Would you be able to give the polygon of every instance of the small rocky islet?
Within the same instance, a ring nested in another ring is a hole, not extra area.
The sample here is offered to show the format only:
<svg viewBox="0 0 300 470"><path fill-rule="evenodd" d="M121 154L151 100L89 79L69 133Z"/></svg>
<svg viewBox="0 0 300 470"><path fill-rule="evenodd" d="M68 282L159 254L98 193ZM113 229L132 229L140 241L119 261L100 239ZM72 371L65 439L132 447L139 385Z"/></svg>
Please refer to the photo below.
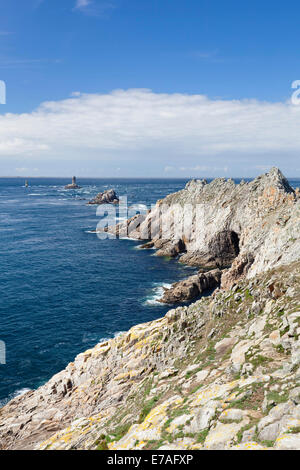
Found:
<svg viewBox="0 0 300 470"><path fill-rule="evenodd" d="M81 188L78 184L77 186L77 181L75 176L73 176L72 179L72 183L65 185L64 189L71 190L77 189L81 189Z"/></svg>
<svg viewBox="0 0 300 470"><path fill-rule="evenodd" d="M114 189L109 189L99 193L93 199L88 202L89 205L93 205L112 204L117 204L119 203L119 199Z"/></svg>
<svg viewBox="0 0 300 470"><path fill-rule="evenodd" d="M192 282L199 291L209 284L208 272L217 285L213 293L189 305L171 309L163 318L133 327L128 331L77 356L72 363L42 386L10 401L0 412L0 449L92 449L105 450L156 449L185 450L200 449L261 450L265 449L284 450L300 449L300 197L299 190L292 189L280 171L275 168L251 182L237 185L231 180L217 179L210 183L193 180L182 190L159 201L153 210L109 229L121 235L129 229L131 238L148 241L144 248L156 247L158 255L178 257L180 261L202 269L184 286L172 286L174 297L181 300L184 287L188 295ZM172 236L162 238L159 228L149 236L149 223L157 221L163 204L167 206L167 217L173 217L176 210L180 220L180 204L202 207L203 222L195 224L194 239L179 239Z"/></svg>

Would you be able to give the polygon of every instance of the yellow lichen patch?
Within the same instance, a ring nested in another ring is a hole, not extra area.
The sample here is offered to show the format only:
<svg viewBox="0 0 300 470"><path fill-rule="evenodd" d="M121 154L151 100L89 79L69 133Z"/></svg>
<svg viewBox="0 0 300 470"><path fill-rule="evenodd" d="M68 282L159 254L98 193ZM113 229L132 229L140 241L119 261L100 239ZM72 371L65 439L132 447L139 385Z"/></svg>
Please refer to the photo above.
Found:
<svg viewBox="0 0 300 470"><path fill-rule="evenodd" d="M70 426L65 429L53 435L52 437L45 441L40 444L39 447L42 450L47 448L47 449L51 448L51 447L53 444L62 440L65 440L63 439L71 434L70 432L71 428Z"/></svg>
<svg viewBox="0 0 300 470"><path fill-rule="evenodd" d="M141 375L142 371L143 370L131 370L130 373L130 379L134 378L140 375Z"/></svg>
<svg viewBox="0 0 300 470"><path fill-rule="evenodd" d="M227 409L225 408L230 407L230 403L236 399L238 395L239 392L235 391L236 392L232 392L227 398L226 396L226 400L221 401L221 406L223 409Z"/></svg>
<svg viewBox="0 0 300 470"><path fill-rule="evenodd" d="M170 424L166 431L172 434L178 427L184 424L190 419L191 419L191 416L187 414L183 415L182 415L174 419Z"/></svg>
<svg viewBox="0 0 300 470"><path fill-rule="evenodd" d="M119 381L128 379L130 377L130 373L127 371L122 373L121 373L117 375L114 379L115 381Z"/></svg>
<svg viewBox="0 0 300 470"><path fill-rule="evenodd" d="M120 441L116 441L108 444L109 450L116 450L118 449L123 450L136 448L136 442L154 440L160 439L161 433L163 426L168 419L166 411L171 404L177 405L183 402L182 397L173 397L157 406L149 413L141 424L136 424L132 425L127 433Z"/></svg>
<svg viewBox="0 0 300 470"><path fill-rule="evenodd" d="M281 435L276 439L274 447L277 449L282 450L292 450L299 449L300 436L298 432L297 434L287 432Z"/></svg>
<svg viewBox="0 0 300 470"><path fill-rule="evenodd" d="M203 449L203 444L199 443L195 443L197 444L193 444L190 446L190 450L199 450Z"/></svg>
<svg viewBox="0 0 300 470"><path fill-rule="evenodd" d="M216 427L211 430L205 440L204 445L205 448L214 450L215 449L224 448L224 446L232 445L232 441L235 437L238 431L243 427L244 423L242 422L240 423L231 423L227 424L219 423Z"/></svg>
<svg viewBox="0 0 300 470"><path fill-rule="evenodd" d="M211 400L213 400L225 394L232 389L238 384L238 381L234 381L229 383L220 385L215 384L207 386L206 388L197 393L196 398L192 401L191 405L192 407L202 405Z"/></svg>
<svg viewBox="0 0 300 470"><path fill-rule="evenodd" d="M183 438L185 439L177 439L175 443L176 444L176 448L181 449L185 449L187 450L191 448L192 442L191 444L191 439L187 438Z"/></svg>
<svg viewBox="0 0 300 470"><path fill-rule="evenodd" d="M232 447L232 450L270 450L270 448L266 447L263 446L254 441L250 441L252 442L247 442L235 445L236 446Z"/></svg>
<svg viewBox="0 0 300 470"><path fill-rule="evenodd" d="M286 423L286 424L284 428L289 431L290 430L294 428L299 428L300 426L300 419L291 417Z"/></svg>

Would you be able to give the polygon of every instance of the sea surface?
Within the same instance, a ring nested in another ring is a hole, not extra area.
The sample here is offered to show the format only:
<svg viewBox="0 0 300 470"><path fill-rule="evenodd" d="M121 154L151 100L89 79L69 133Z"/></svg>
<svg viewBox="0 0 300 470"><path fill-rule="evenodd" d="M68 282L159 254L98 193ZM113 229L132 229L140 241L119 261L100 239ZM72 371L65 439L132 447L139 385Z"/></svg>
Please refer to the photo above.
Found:
<svg viewBox="0 0 300 470"><path fill-rule="evenodd" d="M37 388L62 369L80 353L101 341L114 336L136 324L153 320L163 316L170 307L158 303L157 298L162 294L162 286L175 282L196 271L192 268L186 267L176 261L155 256L154 250L138 250L139 241L111 239L101 240L93 232L101 218L96 213L96 206L88 206L87 202L99 192L113 187L119 196L127 196L129 205L143 204L149 207L159 199L184 187L187 180L151 179L82 179L78 182L83 189L67 191L63 186L71 181L66 179L44 178L30 179L28 188L24 188L24 180L20 178L0 178L0 341L5 342L6 350L6 364L0 364L0 406L15 396L29 389ZM300 180L291 180L293 187L300 186Z"/></svg>

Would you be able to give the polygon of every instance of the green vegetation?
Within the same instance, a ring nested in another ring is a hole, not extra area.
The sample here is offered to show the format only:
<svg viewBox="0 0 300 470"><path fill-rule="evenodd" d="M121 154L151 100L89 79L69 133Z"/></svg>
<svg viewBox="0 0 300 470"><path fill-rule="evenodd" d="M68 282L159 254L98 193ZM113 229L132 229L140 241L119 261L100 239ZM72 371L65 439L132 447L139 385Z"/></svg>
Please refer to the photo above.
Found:
<svg viewBox="0 0 300 470"><path fill-rule="evenodd" d="M133 423L128 423L121 425L117 426L113 432L111 433L113 437L113 440L118 441L126 434L130 428L132 424Z"/></svg>
<svg viewBox="0 0 300 470"><path fill-rule="evenodd" d="M273 360L269 358L261 355L259 355L252 357L250 360L251 364L256 368L261 365L266 364L266 363L271 361Z"/></svg>
<svg viewBox="0 0 300 470"><path fill-rule="evenodd" d="M150 412L158 401L159 399L159 397L158 396L154 396L152 399L146 402L145 402L140 414L138 422L141 423L143 422L146 417Z"/></svg>
<svg viewBox="0 0 300 470"><path fill-rule="evenodd" d="M273 447L275 442L275 440L262 440L264 441L260 441L262 445L264 445L266 447Z"/></svg>
<svg viewBox="0 0 300 470"><path fill-rule="evenodd" d="M199 433L197 435L196 442L198 443L202 443L202 444L204 443L209 432L209 429L207 428L205 429Z"/></svg>
<svg viewBox="0 0 300 470"><path fill-rule="evenodd" d="M296 434L300 433L300 426L294 426L296 427L291 427L288 431L288 433L295 434Z"/></svg>
<svg viewBox="0 0 300 470"><path fill-rule="evenodd" d="M272 407L277 405L281 403L285 403L288 399L288 392L283 393L282 395L275 391L272 391L267 394L267 399L270 403L270 404L267 408L268 413Z"/></svg>

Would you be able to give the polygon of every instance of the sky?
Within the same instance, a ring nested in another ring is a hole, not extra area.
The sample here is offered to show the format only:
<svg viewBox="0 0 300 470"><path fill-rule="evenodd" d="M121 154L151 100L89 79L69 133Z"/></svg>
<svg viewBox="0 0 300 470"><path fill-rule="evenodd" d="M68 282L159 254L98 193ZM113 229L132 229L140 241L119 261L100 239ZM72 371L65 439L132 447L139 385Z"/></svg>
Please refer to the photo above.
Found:
<svg viewBox="0 0 300 470"><path fill-rule="evenodd" d="M299 46L300 4L295 1L184 0L0 0L0 103L3 99L3 82L6 87L5 103L0 105L0 176L37 176L162 177L252 177L266 171L272 166L279 166L287 176L300 178L300 81L300 50Z"/></svg>

